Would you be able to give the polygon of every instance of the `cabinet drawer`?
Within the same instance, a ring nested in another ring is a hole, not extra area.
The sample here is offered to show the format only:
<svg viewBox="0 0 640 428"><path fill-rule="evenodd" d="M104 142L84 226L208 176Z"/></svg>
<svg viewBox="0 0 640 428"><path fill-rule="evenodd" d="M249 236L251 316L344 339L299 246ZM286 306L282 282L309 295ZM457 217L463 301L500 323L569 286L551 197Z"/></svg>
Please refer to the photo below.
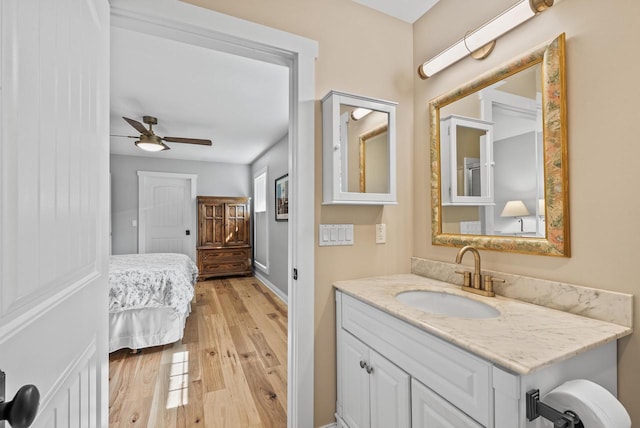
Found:
<svg viewBox="0 0 640 428"><path fill-rule="evenodd" d="M203 279L208 277L217 276L234 275L241 274L243 275L250 274L252 270L251 248L221 248L219 249L198 249L198 259L199 277Z"/></svg>
<svg viewBox="0 0 640 428"><path fill-rule="evenodd" d="M412 423L412 428L428 428L432 427L453 428L483 428L479 424L438 395L422 384L414 379L411 380Z"/></svg>
<svg viewBox="0 0 640 428"><path fill-rule="evenodd" d="M250 268L250 263L246 262L233 262L217 263L203 264L203 274L220 274L227 273L231 274L238 273L243 273Z"/></svg>
<svg viewBox="0 0 640 428"><path fill-rule="evenodd" d="M203 263L220 262L228 260L232 260L232 261L244 259L245 261L250 258L250 248L239 248L235 249L219 249L203 250L199 250L200 258Z"/></svg>
<svg viewBox="0 0 640 428"><path fill-rule="evenodd" d="M347 295L342 294L342 327L397 365L405 371L483 425L488 426L491 391L491 364L457 347L399 319Z"/></svg>

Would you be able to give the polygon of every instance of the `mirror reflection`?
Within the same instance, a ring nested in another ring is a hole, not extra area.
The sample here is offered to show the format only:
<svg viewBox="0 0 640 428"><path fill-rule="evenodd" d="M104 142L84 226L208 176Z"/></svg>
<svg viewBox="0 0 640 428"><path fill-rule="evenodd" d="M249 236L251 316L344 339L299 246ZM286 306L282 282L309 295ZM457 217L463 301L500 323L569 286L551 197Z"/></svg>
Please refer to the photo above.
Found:
<svg viewBox="0 0 640 428"><path fill-rule="evenodd" d="M541 107L541 65L537 64L531 67L497 82L446 106L441 109L440 131L442 177L442 233L481 235L544 237L544 213L539 210L539 200L544 205L544 180L542 120ZM515 211L516 202L519 209Z"/></svg>
<svg viewBox="0 0 640 428"><path fill-rule="evenodd" d="M388 124L389 116L387 112L377 111L349 105L340 104L340 134L343 167L340 169L347 175L341 183L342 191L347 192L376 193L389 193L389 161Z"/></svg>
<svg viewBox="0 0 640 428"><path fill-rule="evenodd" d="M569 256L568 200L565 57L565 35L561 34L556 39L537 47L508 63L430 101L430 134L432 218L432 242L437 245L461 246L468 245L486 249L560 256Z"/></svg>

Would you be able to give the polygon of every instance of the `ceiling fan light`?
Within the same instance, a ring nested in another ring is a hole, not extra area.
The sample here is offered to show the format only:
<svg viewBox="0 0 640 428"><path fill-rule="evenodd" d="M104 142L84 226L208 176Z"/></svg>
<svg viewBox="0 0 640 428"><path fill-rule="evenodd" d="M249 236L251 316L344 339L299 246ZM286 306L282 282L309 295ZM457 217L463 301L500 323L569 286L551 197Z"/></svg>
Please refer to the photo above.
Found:
<svg viewBox="0 0 640 428"><path fill-rule="evenodd" d="M161 139L155 135L150 136L140 135L140 140L135 142L136 146L146 151L152 152L156 152L171 149L167 145L163 143Z"/></svg>

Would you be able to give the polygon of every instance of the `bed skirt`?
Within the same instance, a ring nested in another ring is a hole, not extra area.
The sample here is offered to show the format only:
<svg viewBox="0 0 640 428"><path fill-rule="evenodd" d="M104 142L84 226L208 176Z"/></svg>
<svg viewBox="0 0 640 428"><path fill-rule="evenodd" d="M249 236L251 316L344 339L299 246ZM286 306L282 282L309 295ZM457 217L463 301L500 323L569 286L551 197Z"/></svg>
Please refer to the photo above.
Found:
<svg viewBox="0 0 640 428"><path fill-rule="evenodd" d="M173 343L182 339L186 320L190 312L190 304L182 315L176 313L174 309L168 307L133 309L109 314L109 323L110 335L109 352L113 352L119 349L126 348L136 349Z"/></svg>

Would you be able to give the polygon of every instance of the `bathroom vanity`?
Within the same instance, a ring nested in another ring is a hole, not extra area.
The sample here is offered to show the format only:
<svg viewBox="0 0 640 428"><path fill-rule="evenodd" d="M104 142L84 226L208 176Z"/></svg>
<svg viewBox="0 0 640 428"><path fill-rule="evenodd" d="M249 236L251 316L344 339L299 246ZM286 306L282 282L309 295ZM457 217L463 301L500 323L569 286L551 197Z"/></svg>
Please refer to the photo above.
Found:
<svg viewBox="0 0 640 428"><path fill-rule="evenodd" d="M337 350L337 427L359 428L372 427L530 428L550 426L540 418L532 422L527 422L525 396L530 389L539 389L541 396L567 380L582 378L596 382L617 396L617 358L616 339L631 333L632 328L502 297L486 297L469 294L449 283L416 275L406 274L336 282ZM411 305L412 295L402 303L397 297L401 293L420 290L434 293L445 298L439 305L445 311L420 309ZM447 314L447 296L472 302L465 316ZM476 313L475 307L487 306L494 311Z"/></svg>

